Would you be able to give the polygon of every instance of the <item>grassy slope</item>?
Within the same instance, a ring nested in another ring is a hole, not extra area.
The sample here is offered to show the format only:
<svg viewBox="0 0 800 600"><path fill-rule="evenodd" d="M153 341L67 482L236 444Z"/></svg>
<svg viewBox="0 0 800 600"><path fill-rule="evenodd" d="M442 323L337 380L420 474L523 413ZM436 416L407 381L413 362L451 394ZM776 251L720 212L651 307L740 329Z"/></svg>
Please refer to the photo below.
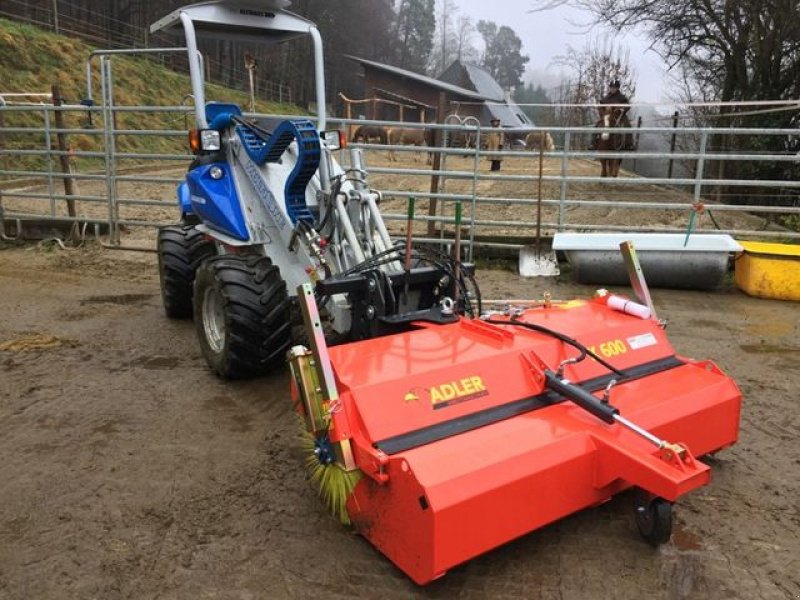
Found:
<svg viewBox="0 0 800 600"><path fill-rule="evenodd" d="M53 84L58 84L67 103L76 103L85 96L85 61L94 48L78 39L59 35L31 26L0 18L0 92L49 93ZM112 65L114 84L114 99L117 106L178 106L191 89L188 76L162 67L155 61L139 58L114 57ZM186 152L186 143L184 137L171 139L146 136L125 136L118 139L118 150L133 152ZM184 129L184 116L174 114L148 115L119 113L117 128L136 129ZM211 84L206 86L206 99L235 102L244 106L249 101L246 93ZM8 148L44 148L44 136L28 134L6 134L5 143ZM5 113L5 127L41 127L43 118L40 113ZM102 151L101 135L70 136L70 146L77 150ZM257 101L257 112L277 114L299 114L298 106ZM89 124L85 113L68 113L66 127L85 127ZM31 158L15 162L14 168L42 168L44 160ZM94 59L94 99L100 100L98 59ZM78 159L80 168L94 168L102 164L99 160ZM96 114L95 126L101 125L101 118Z"/></svg>

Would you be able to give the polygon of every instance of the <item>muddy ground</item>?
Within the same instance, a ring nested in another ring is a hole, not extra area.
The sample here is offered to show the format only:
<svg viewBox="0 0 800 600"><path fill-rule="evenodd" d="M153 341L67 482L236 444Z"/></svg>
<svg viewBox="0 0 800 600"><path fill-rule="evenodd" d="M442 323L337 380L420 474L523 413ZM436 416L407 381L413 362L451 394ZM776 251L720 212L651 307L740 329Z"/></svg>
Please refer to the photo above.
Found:
<svg viewBox="0 0 800 600"><path fill-rule="evenodd" d="M745 396L740 443L713 458L713 484L680 500L672 542L655 551L640 541L631 519L631 497L627 494L516 540L458 568L426 588L418 588L364 541L330 518L305 479L297 429L289 407L285 372L253 382L220 382L204 367L191 322L168 321L162 313L154 256L88 248L65 250L28 246L0 250L0 599L276 598L796 598L800 596L800 475L798 390L800 386L800 305L754 299L731 289L710 293L656 290L655 301L670 325L671 340L684 355L713 358L736 378ZM538 296L545 288L506 271L486 271L481 276L485 297ZM564 279L549 285L555 297L585 296L593 291Z"/></svg>

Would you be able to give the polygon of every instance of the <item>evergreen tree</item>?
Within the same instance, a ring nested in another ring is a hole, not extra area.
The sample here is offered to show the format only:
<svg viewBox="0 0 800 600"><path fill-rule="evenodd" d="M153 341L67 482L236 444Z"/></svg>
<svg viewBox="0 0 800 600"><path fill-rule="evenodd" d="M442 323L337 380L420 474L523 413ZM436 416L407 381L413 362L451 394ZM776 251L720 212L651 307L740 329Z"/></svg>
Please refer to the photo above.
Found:
<svg viewBox="0 0 800 600"><path fill-rule="evenodd" d="M521 53L523 43L510 26L497 26L495 22L480 20L477 27L485 43L485 48L482 65L504 89L510 89L519 85L526 65L530 60L528 56Z"/></svg>
<svg viewBox="0 0 800 600"><path fill-rule="evenodd" d="M397 14L395 30L395 47L394 60L397 66L408 70L423 73L426 68L433 46L433 39L436 25L435 12L435 0L401 0Z"/></svg>

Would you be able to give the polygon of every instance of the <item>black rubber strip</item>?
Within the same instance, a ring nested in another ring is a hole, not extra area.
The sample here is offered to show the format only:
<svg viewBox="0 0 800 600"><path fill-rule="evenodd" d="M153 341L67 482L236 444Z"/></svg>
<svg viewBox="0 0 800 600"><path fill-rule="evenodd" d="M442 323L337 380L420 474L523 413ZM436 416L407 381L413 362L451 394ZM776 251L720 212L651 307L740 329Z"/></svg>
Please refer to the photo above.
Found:
<svg viewBox="0 0 800 600"><path fill-rule="evenodd" d="M373 446L385 453L391 455L454 436L468 431L538 409L564 402L566 398L550 391L544 393L514 401L457 418L379 441ZM626 378L618 380L620 384L678 367L686 363L674 356L664 358L625 369ZM594 392L604 389L611 380L618 377L614 373L609 374L575 384L588 392Z"/></svg>

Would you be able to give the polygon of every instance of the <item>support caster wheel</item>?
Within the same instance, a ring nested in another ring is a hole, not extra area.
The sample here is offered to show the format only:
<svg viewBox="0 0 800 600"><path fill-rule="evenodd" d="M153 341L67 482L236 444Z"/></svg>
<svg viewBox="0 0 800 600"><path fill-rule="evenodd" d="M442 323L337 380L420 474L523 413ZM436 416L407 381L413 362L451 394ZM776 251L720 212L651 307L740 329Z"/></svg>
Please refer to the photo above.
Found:
<svg viewBox="0 0 800 600"><path fill-rule="evenodd" d="M650 545L656 547L669 541L672 531L672 504L661 497L653 497L642 493L635 503L635 521L640 534Z"/></svg>

